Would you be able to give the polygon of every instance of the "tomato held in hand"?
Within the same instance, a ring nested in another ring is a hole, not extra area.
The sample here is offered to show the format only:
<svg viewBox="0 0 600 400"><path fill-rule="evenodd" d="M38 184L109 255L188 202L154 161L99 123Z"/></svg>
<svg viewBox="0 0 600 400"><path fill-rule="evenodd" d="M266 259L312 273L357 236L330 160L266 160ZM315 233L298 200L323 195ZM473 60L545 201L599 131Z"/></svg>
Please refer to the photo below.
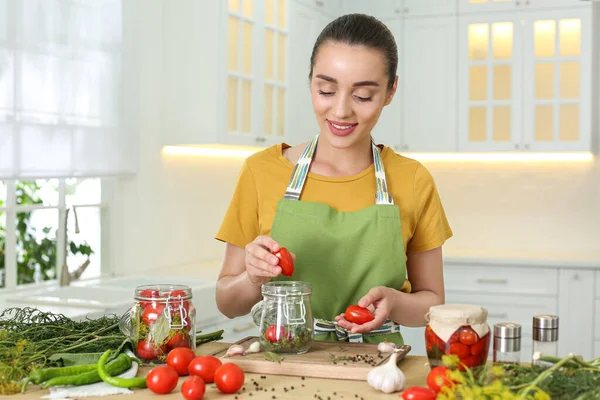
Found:
<svg viewBox="0 0 600 400"><path fill-rule="evenodd" d="M345 312L345 319L350 322L361 325L365 323L373 320L374 318L373 314L366 308L361 307L357 305L348 306Z"/></svg>
<svg viewBox="0 0 600 400"><path fill-rule="evenodd" d="M198 400L202 399L206 389L206 385L202 378L198 376L190 376L184 380L182 385L181 390L183 397L187 400Z"/></svg>
<svg viewBox="0 0 600 400"><path fill-rule="evenodd" d="M164 365L153 368L148 374L146 378L146 384L148 388L153 392L157 394L166 394L172 391L177 385L179 376L175 370L171 367L167 365Z"/></svg>
<svg viewBox="0 0 600 400"><path fill-rule="evenodd" d="M191 349L183 347L179 347L172 350L168 353L166 360L166 364L176 370L179 376L184 376L189 374L188 367L192 360L196 357L195 353Z"/></svg>
<svg viewBox="0 0 600 400"><path fill-rule="evenodd" d="M446 366L437 366L430 371L427 378L427 384L429 388L437 393L441 391L442 387L452 387L453 383L447 374L449 370Z"/></svg>
<svg viewBox="0 0 600 400"><path fill-rule="evenodd" d="M213 356L198 356L192 360L188 366L189 375L198 376L203 379L204 383L213 383L215 378L215 372L222 364L221 360Z"/></svg>
<svg viewBox="0 0 600 400"><path fill-rule="evenodd" d="M293 259L290 253L286 248L282 247L279 251L274 254L280 259L278 264L281 268L283 275L290 277L293 275L294 270L294 266Z"/></svg>
<svg viewBox="0 0 600 400"><path fill-rule="evenodd" d="M215 372L214 377L214 381L217 387L220 391L224 393L231 394L237 392L243 385L245 380L245 376L243 371L237 364L231 363L227 363L220 366Z"/></svg>
<svg viewBox="0 0 600 400"><path fill-rule="evenodd" d="M411 387L405 390L401 395L402 399L407 400L435 400L437 396L436 392L435 392L430 389L422 387L414 386L416 387Z"/></svg>

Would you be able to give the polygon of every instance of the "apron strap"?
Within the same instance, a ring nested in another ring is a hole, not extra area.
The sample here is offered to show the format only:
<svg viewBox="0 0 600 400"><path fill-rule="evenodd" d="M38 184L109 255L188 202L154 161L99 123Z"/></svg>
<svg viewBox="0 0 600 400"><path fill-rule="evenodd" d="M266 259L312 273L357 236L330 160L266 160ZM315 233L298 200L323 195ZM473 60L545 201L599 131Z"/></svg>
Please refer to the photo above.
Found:
<svg viewBox="0 0 600 400"><path fill-rule="evenodd" d="M382 326L363 334L357 333L351 333L346 329L341 327L334 321L330 321L319 319L314 319L314 323L313 326L315 335L326 333L335 332L338 341L346 341L347 338L349 342L356 343L363 343L363 337L368 336L380 335L396 333L400 333L400 325L390 320L386 320Z"/></svg>
<svg viewBox="0 0 600 400"><path fill-rule="evenodd" d="M305 148L295 166L284 197L285 199L294 200L299 200L303 189L316 148L318 142L319 134L317 134ZM375 169L376 185L376 204L381 204L394 205L393 199L387 188L387 184L385 170L378 150L373 139L371 137L372 151Z"/></svg>

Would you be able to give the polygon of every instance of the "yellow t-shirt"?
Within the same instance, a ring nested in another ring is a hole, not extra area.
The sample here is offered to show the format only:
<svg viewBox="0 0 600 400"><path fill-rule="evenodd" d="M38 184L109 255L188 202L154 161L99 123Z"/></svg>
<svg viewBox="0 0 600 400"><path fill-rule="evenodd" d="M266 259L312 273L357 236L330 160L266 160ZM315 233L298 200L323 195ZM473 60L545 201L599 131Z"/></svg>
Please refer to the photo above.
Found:
<svg viewBox="0 0 600 400"><path fill-rule="evenodd" d="M232 199L215 239L243 248L260 235L269 235L275 215L277 203L284 195L294 167L282 154L282 150L290 146L282 142L252 155L244 161ZM380 146L382 160L386 174L388 188L396 204L400 209L402 235L405 252L420 252L433 249L442 245L452 234L433 179L428 170L417 161L399 155L386 146ZM350 212L365 208L375 203L376 184L374 166L372 165L357 175L346 177L327 177L309 172L300 200L324 203L339 211Z"/></svg>

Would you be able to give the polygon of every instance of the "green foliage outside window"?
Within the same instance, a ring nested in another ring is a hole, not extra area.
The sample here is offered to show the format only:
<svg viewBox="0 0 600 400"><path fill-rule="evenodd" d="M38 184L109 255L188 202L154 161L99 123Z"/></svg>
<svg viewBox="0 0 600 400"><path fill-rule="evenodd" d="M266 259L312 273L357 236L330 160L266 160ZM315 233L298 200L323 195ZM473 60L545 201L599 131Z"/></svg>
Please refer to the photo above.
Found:
<svg viewBox="0 0 600 400"><path fill-rule="evenodd" d="M17 284L34 283L35 264L39 264L43 280L53 279L57 277L57 250L56 235L50 237L51 227L41 228L44 235L40 241L36 237L37 230L31 223L32 211L17 212L16 236L18 254L17 261ZM43 204L42 200L38 194L41 187L34 181L18 181L16 187L16 205L26 205ZM69 240L68 250L72 255L80 254L88 257L85 263L89 263L89 258L94 252L86 242L79 245ZM0 270L5 269L6 227L0 225ZM4 202L0 200L0 207ZM0 211L0 217L4 214Z"/></svg>

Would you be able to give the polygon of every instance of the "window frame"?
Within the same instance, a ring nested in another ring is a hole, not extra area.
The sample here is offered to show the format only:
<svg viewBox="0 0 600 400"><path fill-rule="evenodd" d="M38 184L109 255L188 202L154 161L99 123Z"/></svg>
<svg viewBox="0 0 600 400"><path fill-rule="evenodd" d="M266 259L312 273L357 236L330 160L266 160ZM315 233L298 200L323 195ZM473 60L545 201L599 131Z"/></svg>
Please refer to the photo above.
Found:
<svg viewBox="0 0 600 400"><path fill-rule="evenodd" d="M0 294L28 288L55 285L60 282L62 271L61 267L64 263L66 258L65 245L67 238L66 233L65 214L67 209L66 200L66 180L70 178L61 177L59 178L43 178L45 179L58 179L58 205L45 205L41 204L31 205L16 205L16 180L4 180L6 191L6 200L4 205L0 207L0 212L5 213L6 234L5 243L4 287L0 287ZM19 212L37 211L38 210L58 210L58 229L56 235L56 257L57 261L56 270L56 278L47 280L40 283L17 284L17 241L16 229L8 229L16 226L16 217ZM101 179L101 202L93 203L76 204L75 208L98 208L100 216L100 239L101 243L99 251L101 263L99 276L108 275L112 270L112 263L110 259L109 211L111 207L114 184L111 180ZM96 179L93 177L83 177L77 179ZM34 177L20 180L36 180Z"/></svg>

